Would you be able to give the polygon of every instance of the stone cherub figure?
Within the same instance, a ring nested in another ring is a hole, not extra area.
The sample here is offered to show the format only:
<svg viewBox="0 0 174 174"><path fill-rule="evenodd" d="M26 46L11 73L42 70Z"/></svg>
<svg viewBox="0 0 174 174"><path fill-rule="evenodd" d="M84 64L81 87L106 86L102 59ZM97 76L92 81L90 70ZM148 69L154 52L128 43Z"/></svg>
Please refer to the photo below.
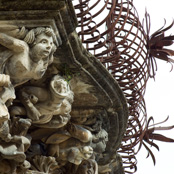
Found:
<svg viewBox="0 0 174 174"><path fill-rule="evenodd" d="M69 162L76 165L82 164L80 163L85 159L89 159L93 154L93 148L91 146L87 145L78 144L80 143L74 139L68 139L68 140L63 142L63 143L51 145L49 147L49 154L47 155L54 156L58 162L60 166L64 166L67 162ZM75 144L76 141L76 146Z"/></svg>
<svg viewBox="0 0 174 174"><path fill-rule="evenodd" d="M24 83L29 80L34 79L40 79L44 74L49 64L51 64L53 60L53 53L55 52L56 48L56 38L54 33L52 29L48 27L40 27L32 29L29 32L25 31L25 28L20 29L24 32L21 33L26 33L23 39L19 39L4 33L0 33L0 43L3 47L8 49L8 55L6 50L1 58L2 60L1 61L0 70L2 74L6 74L10 76L11 81L14 86L17 86ZM23 36L19 36L17 37L21 37Z"/></svg>
<svg viewBox="0 0 174 174"><path fill-rule="evenodd" d="M5 31L0 29L0 107L2 112L0 112L0 137L4 139L5 135L9 140L10 136L8 130L8 124L9 114L7 109L8 105L15 97L15 87L20 85L32 79L40 79L44 74L48 66L52 63L53 59L53 55L59 43L57 42L56 37L53 31L50 27L40 27L34 28L29 31L24 28L23 26L21 30L13 29L13 27Z"/></svg>
<svg viewBox="0 0 174 174"><path fill-rule="evenodd" d="M44 87L28 86L24 86L19 92L20 100L21 102L24 106L24 108L20 108L19 106L15 106L15 107L11 109L11 114L14 115L25 115L31 119L33 124L38 127L47 128L59 128L65 125L66 125L70 118L71 104L73 101L73 92L71 91L69 86L65 79L59 75L56 75L52 77L48 86Z"/></svg>

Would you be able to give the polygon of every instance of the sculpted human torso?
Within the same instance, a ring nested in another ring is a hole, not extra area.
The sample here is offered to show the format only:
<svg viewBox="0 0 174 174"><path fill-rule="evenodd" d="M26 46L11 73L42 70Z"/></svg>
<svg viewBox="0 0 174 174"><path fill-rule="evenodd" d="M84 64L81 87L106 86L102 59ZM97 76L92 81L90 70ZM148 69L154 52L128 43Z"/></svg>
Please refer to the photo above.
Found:
<svg viewBox="0 0 174 174"><path fill-rule="evenodd" d="M6 74L10 75L12 82L12 83L17 84L25 83L27 81L31 79L39 79L42 77L51 61L49 56L51 52L53 45L53 38L43 33L39 34L36 39L33 47L29 48L28 44L24 41L13 38L13 43L12 50L14 53L10 58L6 66L5 70L5 74ZM12 38L8 36L5 37L9 37L11 40Z"/></svg>

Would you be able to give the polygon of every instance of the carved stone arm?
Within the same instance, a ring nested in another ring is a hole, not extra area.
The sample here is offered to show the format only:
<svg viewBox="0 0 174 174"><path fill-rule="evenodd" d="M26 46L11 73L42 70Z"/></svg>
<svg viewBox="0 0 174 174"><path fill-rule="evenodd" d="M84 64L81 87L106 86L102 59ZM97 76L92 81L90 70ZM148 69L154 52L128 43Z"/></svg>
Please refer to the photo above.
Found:
<svg viewBox="0 0 174 174"><path fill-rule="evenodd" d="M26 45L28 44L23 41L10 36L3 33L0 33L0 44L9 49L15 52L20 52L25 51L23 50L29 46Z"/></svg>
<svg viewBox="0 0 174 174"><path fill-rule="evenodd" d="M29 86L25 86L25 87L21 89L21 94L23 90L28 96L33 97L35 96L38 100L38 102L42 102L47 101L49 97L49 93L48 90L45 89L40 87Z"/></svg>
<svg viewBox="0 0 174 174"><path fill-rule="evenodd" d="M29 95L25 92L23 90L20 96L21 101L25 107L27 112L27 116L31 119L35 121L35 120L39 120L39 118L41 115L40 113L31 101L32 99L31 100L30 95Z"/></svg>

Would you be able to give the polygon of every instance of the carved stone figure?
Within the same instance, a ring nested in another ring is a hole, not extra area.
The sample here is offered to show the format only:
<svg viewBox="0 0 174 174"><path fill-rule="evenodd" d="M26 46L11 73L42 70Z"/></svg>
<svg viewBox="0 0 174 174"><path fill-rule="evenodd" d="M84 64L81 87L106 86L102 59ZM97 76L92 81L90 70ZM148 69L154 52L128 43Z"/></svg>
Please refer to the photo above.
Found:
<svg viewBox="0 0 174 174"><path fill-rule="evenodd" d="M0 118L1 130L0 137L4 138L4 132L10 137L8 125L7 120L9 119L9 115L7 107L7 103L10 99L10 103L15 97L15 92L14 87L22 84L31 79L40 79L45 72L48 66L53 60L53 54L56 47L54 43L55 38L53 30L51 28L39 27L31 30L24 36L23 40L13 37L14 33L12 32L8 35L4 33L0 33L0 42L1 48L0 50L2 55L1 58L0 72L4 74L0 74L0 90L1 88L0 95ZM23 27L20 32L25 33L25 28ZM20 35L17 37L21 37L21 33ZM10 80L8 79L10 75Z"/></svg>
<svg viewBox="0 0 174 174"><path fill-rule="evenodd" d="M27 119L17 118L13 118L12 123L12 130L11 132L12 136L8 139L8 143L7 141L0 141L0 159L3 158L6 160L11 160L10 165L8 170L10 170L12 174L13 172L15 173L18 167L18 170L22 170L24 172L30 167L30 163L27 161L26 160L26 155L25 153L29 147L31 142L31 137L27 134L28 130L28 129L31 125L31 120Z"/></svg>
<svg viewBox="0 0 174 174"><path fill-rule="evenodd" d="M58 128L63 126L68 122L70 118L71 104L73 101L73 92L71 91L69 86L67 82L61 76L57 75L55 75L51 80L48 88L49 89L45 88L30 86L26 86L20 90L20 98L21 104L22 102L25 107L26 111L27 112L22 114L26 115L25 114L31 119L32 119L34 125L36 126L48 128Z"/></svg>
<svg viewBox="0 0 174 174"><path fill-rule="evenodd" d="M25 31L25 28L21 28L23 34L27 32L23 39L19 39L4 33L0 33L0 43L3 47L8 49L8 50L11 54L7 55L10 57L6 57L4 56L1 58L6 60L2 63L6 65L2 66L1 64L1 73L7 74L9 75L13 85L16 86L22 84L31 79L40 79L44 74L49 64L53 63L53 53L55 52L56 48L55 41L55 37L54 33L52 29L47 27L40 27L32 29L29 32Z"/></svg>
<svg viewBox="0 0 174 174"><path fill-rule="evenodd" d="M58 129L52 131L55 133L49 133L50 135L43 137L42 140L43 143L47 144L46 152L47 150L47 155L51 156L55 156L60 166L64 165L68 162L78 165L82 162L83 159L88 159L92 156L93 152L93 148L90 146L92 138L92 136L91 132L78 125L75 125L71 123L67 123L69 124L63 128L66 130ZM44 133L44 130L36 130L36 132L33 132L32 135L39 134L40 131ZM49 130L47 130L48 134Z"/></svg>
<svg viewBox="0 0 174 174"><path fill-rule="evenodd" d="M100 153L104 152L106 148L106 144L108 141L108 133L103 129L101 129L97 134L93 134L92 145L90 145L94 148L92 149L95 149L95 152Z"/></svg>
<svg viewBox="0 0 174 174"><path fill-rule="evenodd" d="M89 146L84 146L80 147L75 147L67 148L67 149L65 148L59 149L59 156L57 156L57 160L60 161L61 161L62 164L66 163L68 161L72 163L77 165L81 164L81 163L84 159L88 159L92 156L93 152L93 149Z"/></svg>

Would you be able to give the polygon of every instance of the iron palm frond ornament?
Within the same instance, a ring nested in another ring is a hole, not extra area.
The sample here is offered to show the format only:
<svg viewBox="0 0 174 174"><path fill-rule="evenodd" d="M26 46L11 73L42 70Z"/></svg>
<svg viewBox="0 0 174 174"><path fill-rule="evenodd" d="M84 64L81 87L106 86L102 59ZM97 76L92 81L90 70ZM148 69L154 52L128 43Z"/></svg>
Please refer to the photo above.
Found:
<svg viewBox="0 0 174 174"><path fill-rule="evenodd" d="M133 0L108 0L104 1L98 0L94 1L90 0L74 0L74 5L77 15L79 25L77 28L78 34L82 41L85 48L103 63L103 64L118 82L127 100L129 111L128 125L120 149L117 151L122 155L123 165L125 169L125 173L135 173L137 169L137 165L136 154L138 153L142 146L144 146L155 163L155 157L148 145L156 147L159 150L158 145L153 142L154 140L158 140L166 142L173 142L173 140L160 134L156 134L155 131L159 129L162 130L174 128L173 126L165 128L166 127L152 127L157 125L149 126L149 123L153 120L151 116L148 121L144 97L146 86L149 77L155 77L155 72L157 68L156 58L167 62L174 63L174 60L170 57L174 56L174 50L166 49L165 47L172 45L174 40L174 36L165 36L165 32L171 28L174 24L174 22L164 29L165 25L150 36L150 16L146 11L145 16L145 26L140 22L137 11L133 4Z"/></svg>
<svg viewBox="0 0 174 174"><path fill-rule="evenodd" d="M167 119L159 123L154 124L154 122L151 126L150 123L151 121L155 122L154 121L153 117L150 117L148 120L148 121L144 130L140 136L139 134L140 143L138 151L141 149L142 145L145 147L148 153L148 156L147 157L151 156L154 164L154 166L156 162L155 157L152 151L147 145L148 143L151 147L155 147L159 152L159 147L155 142L154 144L154 140L160 141L163 142L174 142L174 139L170 138L167 137L161 134L154 133L155 131L168 130L173 129L174 127L174 126L170 126L164 127L165 126L154 127L161 124L167 121L169 117L167 117Z"/></svg>
<svg viewBox="0 0 174 174"><path fill-rule="evenodd" d="M165 36L165 32L173 27L174 23L174 20L168 27L164 28L165 25L155 32L150 36L150 15L149 15L146 10L145 16L146 30L146 35L147 43L146 47L148 52L147 53L147 58L149 69L149 73L150 77L155 77L155 72L157 69L157 64L155 58L157 58L165 61L170 63L174 63L174 60L169 57L174 56L174 51L170 49L166 49L165 47L170 46L173 44L174 40L174 35L169 36ZM166 21L165 22L166 24Z"/></svg>

